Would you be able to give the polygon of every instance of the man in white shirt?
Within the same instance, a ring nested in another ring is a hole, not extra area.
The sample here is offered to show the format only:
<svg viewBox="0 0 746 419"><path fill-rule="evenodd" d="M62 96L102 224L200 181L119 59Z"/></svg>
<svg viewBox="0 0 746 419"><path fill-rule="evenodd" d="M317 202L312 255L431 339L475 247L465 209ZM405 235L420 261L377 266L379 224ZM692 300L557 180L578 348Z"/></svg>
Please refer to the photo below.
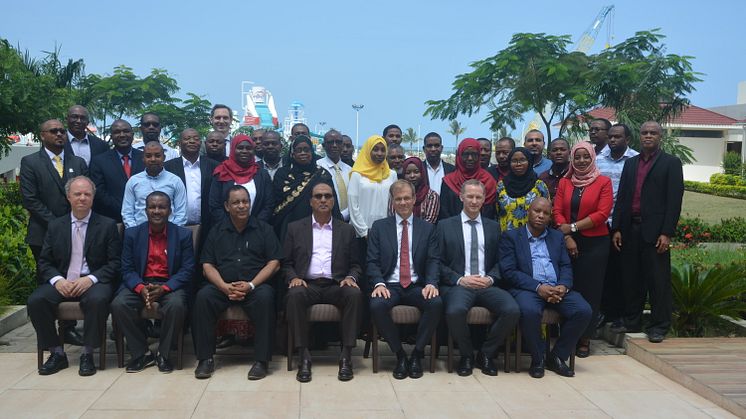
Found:
<svg viewBox="0 0 746 419"><path fill-rule="evenodd" d="M211 110L210 119L211 124L214 130L220 132L225 137L225 150L226 156L230 156L230 147L231 137L230 132L233 119L233 114L231 108L223 104L215 104Z"/></svg>
<svg viewBox="0 0 746 419"><path fill-rule="evenodd" d="M342 134L335 130L330 130L324 136L323 146L326 154L326 156L317 161L317 165L327 170L331 175L335 189L336 197L344 221L349 222L349 212L347 194L347 186L349 182L351 167L341 160L341 155L343 144Z"/></svg>
<svg viewBox="0 0 746 419"><path fill-rule="evenodd" d="M87 128L89 121L89 117L87 109L80 105L74 105L68 109L67 118L67 133L68 141L65 147L65 151L79 157L83 158L88 166L90 166L91 158L96 155L106 152L109 148L108 144L94 135L87 132Z"/></svg>
<svg viewBox="0 0 746 419"><path fill-rule="evenodd" d="M423 149L426 157L425 164L427 171L430 188L440 194L442 182L445 175L454 171L456 167L446 162L441 159L441 154L443 149L441 136L435 132L429 132L424 138L424 142Z"/></svg>

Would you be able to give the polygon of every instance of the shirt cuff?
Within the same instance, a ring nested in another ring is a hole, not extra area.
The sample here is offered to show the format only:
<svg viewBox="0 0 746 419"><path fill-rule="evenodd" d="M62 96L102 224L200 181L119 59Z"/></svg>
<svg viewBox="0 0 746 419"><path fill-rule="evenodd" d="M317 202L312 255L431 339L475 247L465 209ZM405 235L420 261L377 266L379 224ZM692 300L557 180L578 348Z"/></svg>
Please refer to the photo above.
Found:
<svg viewBox="0 0 746 419"><path fill-rule="evenodd" d="M374 287L375 288L379 286L380 285L384 285L382 286L386 287L386 284L383 282L379 282L375 284Z"/></svg>
<svg viewBox="0 0 746 419"><path fill-rule="evenodd" d="M489 278L492 286L493 285L495 284L495 279L492 277L491 276L487 276L487 278Z"/></svg>
<svg viewBox="0 0 746 419"><path fill-rule="evenodd" d="M66 279L58 274L57 276L55 276L49 280L49 283L54 286L55 285L57 281Z"/></svg>
<svg viewBox="0 0 746 419"><path fill-rule="evenodd" d="M99 282L96 276L90 274L86 276L91 280L93 284L95 284Z"/></svg>
<svg viewBox="0 0 746 419"><path fill-rule="evenodd" d="M141 283L137 285L133 290L136 294L141 294L142 289L145 287L145 284Z"/></svg>
<svg viewBox="0 0 746 419"><path fill-rule="evenodd" d="M355 283L359 282L357 280L357 278L355 278L355 277L351 275L348 275L344 278L346 279L347 278L351 278Z"/></svg>

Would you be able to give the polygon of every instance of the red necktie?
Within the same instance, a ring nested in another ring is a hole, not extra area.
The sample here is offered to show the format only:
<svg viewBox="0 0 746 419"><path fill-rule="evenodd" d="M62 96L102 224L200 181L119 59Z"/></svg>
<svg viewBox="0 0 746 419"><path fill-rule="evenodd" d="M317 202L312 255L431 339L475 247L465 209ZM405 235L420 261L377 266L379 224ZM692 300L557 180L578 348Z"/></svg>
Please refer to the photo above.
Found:
<svg viewBox="0 0 746 419"><path fill-rule="evenodd" d="M407 288L411 283L411 275L409 251L408 224L407 220L405 218L402 223L401 249L400 250L400 284L403 288Z"/></svg>
<svg viewBox="0 0 746 419"><path fill-rule="evenodd" d="M122 156L123 162L123 168L126 175L128 179L131 177L131 169L129 161L129 155L124 155Z"/></svg>

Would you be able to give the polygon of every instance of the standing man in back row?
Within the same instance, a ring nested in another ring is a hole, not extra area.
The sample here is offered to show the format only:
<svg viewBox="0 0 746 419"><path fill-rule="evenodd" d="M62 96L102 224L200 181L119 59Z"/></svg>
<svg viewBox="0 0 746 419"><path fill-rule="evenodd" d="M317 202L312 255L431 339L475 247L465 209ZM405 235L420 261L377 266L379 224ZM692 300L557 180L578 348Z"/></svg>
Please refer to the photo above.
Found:
<svg viewBox="0 0 746 419"><path fill-rule="evenodd" d="M331 175L338 205L344 221L349 222L349 213L347 193L347 189L349 182L351 167L341 160L341 155L343 147L342 133L332 129L325 133L323 140L323 146L326 156L317 161L317 165L327 170Z"/></svg>
<svg viewBox="0 0 746 419"><path fill-rule="evenodd" d="M552 162L548 159L544 157L545 141L544 135L540 130L532 129L524 136L524 145L531 153L534 157L534 162L533 169L537 176L551 168Z"/></svg>
<svg viewBox="0 0 746 419"><path fill-rule="evenodd" d="M231 108L223 104L215 104L211 110L210 121L214 131L218 132L223 136L225 153L226 157L230 156L231 143L231 127L233 120L233 114Z"/></svg>
<svg viewBox="0 0 746 419"><path fill-rule="evenodd" d="M161 144L164 152L165 159L168 160L178 157L177 151L167 144L161 143L160 139L162 127L160 117L156 114L152 112L145 112L140 119L140 131L143 138L142 142L135 145L134 147L139 150L143 150L148 143L155 142Z"/></svg>
<svg viewBox="0 0 746 419"><path fill-rule="evenodd" d="M445 175L455 171L455 166L442 160L441 156L443 148L441 136L435 132L430 132L424 136L423 150L425 155L425 164L430 188L440 194L443 179Z"/></svg>
<svg viewBox="0 0 746 419"><path fill-rule="evenodd" d="M104 141L92 134L87 132L87 127L89 123L89 117L87 109L80 105L74 105L68 109L67 118L67 123L68 129L67 134L68 140L65 146L65 151L73 155L83 158L90 167L92 157L96 155L101 154L109 150L108 144Z"/></svg>

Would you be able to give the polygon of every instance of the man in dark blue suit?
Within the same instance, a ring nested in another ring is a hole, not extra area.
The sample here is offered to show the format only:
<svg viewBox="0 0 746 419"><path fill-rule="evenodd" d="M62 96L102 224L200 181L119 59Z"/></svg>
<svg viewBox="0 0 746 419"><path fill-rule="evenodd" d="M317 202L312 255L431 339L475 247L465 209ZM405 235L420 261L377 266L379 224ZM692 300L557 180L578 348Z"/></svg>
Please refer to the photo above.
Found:
<svg viewBox="0 0 746 419"><path fill-rule="evenodd" d="M407 377L420 378L423 374L420 360L424 355L424 347L430 341L442 314L443 306L438 287L439 271L439 251L433 225L413 216L413 209L415 201L415 191L412 184L403 180L398 180L390 187L390 194L396 215L381 220L375 221L369 233L367 255L367 273L372 293L370 303L371 315L377 327L397 357L397 365L393 372L394 379L402 379ZM398 304L412 305L420 309L423 313L418 326L415 347L408 362L400 340L399 331L391 317L391 309Z"/></svg>
<svg viewBox="0 0 746 419"><path fill-rule="evenodd" d="M166 373L172 372L173 368L169 360L169 352L176 335L182 328L187 312L187 289L194 271L195 264L191 231L167 221L172 208L169 196L162 192L156 191L149 194L146 200L146 209L148 222L126 230L122 255L122 267L123 283L111 306L113 318L124 333L131 355L131 359L126 368L126 372L138 372L157 363L159 371ZM143 307L149 307L157 301L159 304L158 310L162 317L158 355L154 356L148 347L146 335L140 313Z"/></svg>
<svg viewBox="0 0 746 419"><path fill-rule="evenodd" d="M532 360L529 372L532 377L541 378L544 374L544 344L540 334L540 329L543 310L547 306L558 311L564 320L561 327L561 334L549 356L546 367L560 375L568 377L574 376L574 372L565 362L571 354L580 337L590 321L592 313L589 305L578 292L572 292L573 279L571 263L565 245L562 233L557 230L546 228L551 220L551 203L545 198L538 198L529 206L529 218L526 227L508 231L503 235L500 245L500 256L503 278L521 309L520 327L528 345Z"/></svg>
<svg viewBox="0 0 746 419"><path fill-rule="evenodd" d="M97 189L94 205L95 210L99 213L122 223L121 209L126 182L131 176L144 171L143 152L132 148L133 132L131 125L125 120L115 120L111 126L111 137L115 148L92 158L90 170L90 176L96 185Z"/></svg>
<svg viewBox="0 0 746 419"><path fill-rule="evenodd" d="M520 313L518 305L510 294L497 286L501 278L500 269L498 262L498 244L500 233L499 225L496 221L481 216L480 212L485 200L485 187L479 180L473 179L463 183L459 197L463 203L463 209L460 214L441 221L437 228L438 241L441 251L440 279L445 302L445 313L449 330L459 347L461 358L456 373L461 376L471 375L474 364L474 352L467 322L467 315L472 306L481 306L488 309L493 315L495 319L489 328L486 338L477 356L476 363L484 374L493 376L497 375L497 368L493 361L499 345L512 331L519 319Z"/></svg>

